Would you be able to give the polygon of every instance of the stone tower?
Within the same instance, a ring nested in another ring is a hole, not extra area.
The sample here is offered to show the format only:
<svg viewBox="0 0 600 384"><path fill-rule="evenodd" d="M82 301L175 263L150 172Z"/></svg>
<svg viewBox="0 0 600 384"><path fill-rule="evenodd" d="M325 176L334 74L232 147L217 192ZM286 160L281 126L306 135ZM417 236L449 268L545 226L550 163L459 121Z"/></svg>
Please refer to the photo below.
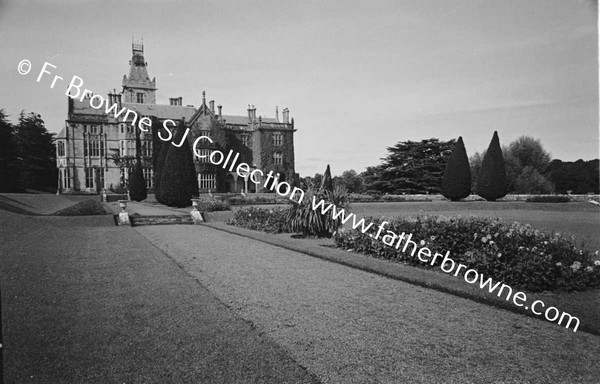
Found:
<svg viewBox="0 0 600 384"><path fill-rule="evenodd" d="M132 58L130 62L130 69L129 76L124 75L122 83L123 89L123 101L127 103L156 104L156 78L150 79L147 70L148 65L144 58L144 48L143 43L132 43Z"/></svg>

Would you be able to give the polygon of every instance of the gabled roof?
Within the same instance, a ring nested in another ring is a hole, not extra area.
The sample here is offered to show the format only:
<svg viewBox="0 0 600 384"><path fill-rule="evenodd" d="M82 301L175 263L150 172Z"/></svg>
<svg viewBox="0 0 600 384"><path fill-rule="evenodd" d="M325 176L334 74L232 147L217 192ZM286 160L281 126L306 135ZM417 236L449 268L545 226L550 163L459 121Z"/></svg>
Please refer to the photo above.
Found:
<svg viewBox="0 0 600 384"><path fill-rule="evenodd" d="M155 116L161 119L169 119L178 120L184 117L186 121L189 121L194 115L196 111L195 107L177 106L170 105L150 104L126 103L122 103L122 107L128 108L136 112L140 115Z"/></svg>

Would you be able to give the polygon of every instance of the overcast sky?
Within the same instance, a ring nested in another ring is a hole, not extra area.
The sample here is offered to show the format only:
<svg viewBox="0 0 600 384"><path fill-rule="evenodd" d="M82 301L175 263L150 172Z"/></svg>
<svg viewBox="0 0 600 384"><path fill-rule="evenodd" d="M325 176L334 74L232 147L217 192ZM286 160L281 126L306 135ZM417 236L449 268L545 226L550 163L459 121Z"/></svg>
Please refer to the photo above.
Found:
<svg viewBox="0 0 600 384"><path fill-rule="evenodd" d="M185 104L199 105L203 89L207 92L207 99L223 105L223 114L245 115L248 103L256 106L258 115L274 117L276 106L289 108L297 129L295 136L296 170L303 176L323 171L330 162L333 174L378 164L389 146L397 142L435 137L446 140L463 136L468 154L486 149L495 129L504 145L523 134L539 138L553 157L569 161L599 157L598 88L598 41L597 8L591 0L558 0L482 1L449 0L289 1L141 1L0 1L0 107L14 119L22 109L40 113L50 131L57 132L63 127L67 112L66 83L50 90L49 82L35 82L38 73L45 60L58 67L54 72L69 80L75 74L83 79L87 88L101 94L120 88L123 75L128 73L132 36L143 38L149 74L157 79L157 101L168 105L168 98L182 96ZM30 59L33 68L29 76L18 75L17 66L22 59Z"/></svg>

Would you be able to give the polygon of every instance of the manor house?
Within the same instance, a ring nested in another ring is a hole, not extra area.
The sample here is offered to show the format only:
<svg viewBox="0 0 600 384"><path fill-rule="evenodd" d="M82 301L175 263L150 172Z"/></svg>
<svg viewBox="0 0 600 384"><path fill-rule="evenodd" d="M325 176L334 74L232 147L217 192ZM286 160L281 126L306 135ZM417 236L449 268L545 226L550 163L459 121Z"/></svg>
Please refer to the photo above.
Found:
<svg viewBox="0 0 600 384"><path fill-rule="evenodd" d="M110 105L117 104L119 110L124 107L136 112L140 118L144 116L153 118L160 124L153 124L151 129L160 129L164 121L169 119L178 124L183 121L190 130L187 140L190 144L201 135L208 136L213 140L213 144L206 143L200 151L204 156L217 149L225 153L232 151L240 154L239 162L244 162L267 173L279 174L278 182L286 181L293 185L297 179L294 160L294 119L290 119L289 110L284 108L280 118L277 106L273 117L257 116L255 107L249 105L245 115L224 115L220 104L215 108L214 100L207 103L204 91L200 107L185 106L181 97L169 98L169 105L156 103L157 80L149 78L143 44L132 43L132 58L130 62L129 75L124 75L122 81L122 91L109 93L107 101ZM99 193L104 189L116 190L120 187L126 187L135 163L136 148L135 127L106 113L105 108L95 109L90 106L89 93L82 101L68 97L68 115L65 126L56 138L57 156L57 166L59 170L59 192L64 193L82 191ZM260 192L267 189L262 184L256 184L232 171L213 165L207 159L194 156L200 192ZM147 187L151 190L153 182L152 157L152 132L141 133L141 153Z"/></svg>

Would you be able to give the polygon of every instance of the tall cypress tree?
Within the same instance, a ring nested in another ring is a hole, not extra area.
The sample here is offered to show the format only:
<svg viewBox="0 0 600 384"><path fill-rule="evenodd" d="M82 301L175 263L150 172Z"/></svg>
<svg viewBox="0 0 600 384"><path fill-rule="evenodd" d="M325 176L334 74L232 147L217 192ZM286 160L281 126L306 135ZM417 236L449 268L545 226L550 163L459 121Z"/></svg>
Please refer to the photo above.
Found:
<svg viewBox="0 0 600 384"><path fill-rule="evenodd" d="M147 192L146 183L144 179L143 171L141 161L141 144L140 133L139 129L135 129L136 135L136 164L134 168L134 171L130 178L129 182L129 186L130 198L135 201L144 201L147 197Z"/></svg>
<svg viewBox="0 0 600 384"><path fill-rule="evenodd" d="M191 201L192 197L198 195L198 186L196 172L193 160L193 156L191 148L187 140L180 148L171 145L167 153L163 167L161 171L160 194L161 202L166 205L178 207L185 207L191 205ZM178 143L182 141L186 128L185 123L181 122L178 126L172 142Z"/></svg>
<svg viewBox="0 0 600 384"><path fill-rule="evenodd" d="M17 155L15 146L14 127L7 118L3 110L0 110L0 192L19 192L20 190L18 183L18 173Z"/></svg>
<svg viewBox="0 0 600 384"><path fill-rule="evenodd" d="M494 201L505 196L507 192L507 183L505 166L501 148L497 131L495 131L493 137L484 157L482 163L481 168L478 174L476 188L476 193L480 196L489 201Z"/></svg>
<svg viewBox="0 0 600 384"><path fill-rule="evenodd" d="M168 142L163 142L160 146L160 150L157 158L156 165L154 168L154 181L153 185L154 187L155 199L159 202L164 204L162 197L161 179L165 161L168 152L171 147L174 147Z"/></svg>
<svg viewBox="0 0 600 384"><path fill-rule="evenodd" d="M333 192L333 181L330 169L330 165L328 164L325 172L323 176L321 187L320 189L323 191L328 191Z"/></svg>
<svg viewBox="0 0 600 384"><path fill-rule="evenodd" d="M468 197L471 191L471 176L469 163L462 137L459 137L455 144L444 171L441 188L442 195L452 201L456 201Z"/></svg>

